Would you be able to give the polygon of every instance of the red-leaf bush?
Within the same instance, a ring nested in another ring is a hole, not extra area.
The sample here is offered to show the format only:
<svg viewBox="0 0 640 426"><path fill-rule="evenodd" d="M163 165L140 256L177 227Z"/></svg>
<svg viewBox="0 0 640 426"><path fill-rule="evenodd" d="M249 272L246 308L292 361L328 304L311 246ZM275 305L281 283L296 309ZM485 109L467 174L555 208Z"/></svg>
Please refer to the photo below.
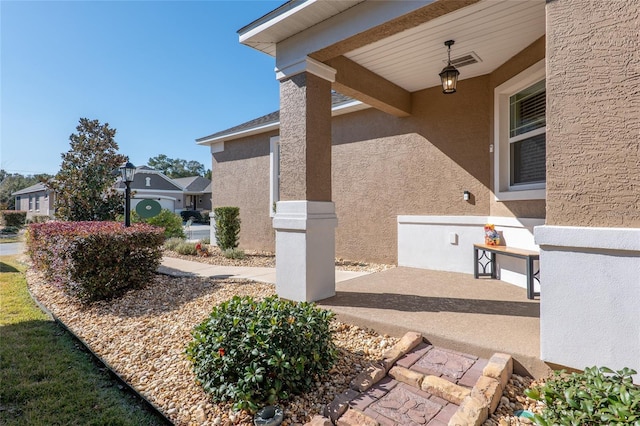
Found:
<svg viewBox="0 0 640 426"><path fill-rule="evenodd" d="M116 222L67 222L53 221L30 225L27 234L27 249L35 267L47 274L52 283L63 288L70 294L85 302L114 298L130 289L139 288L152 279L161 260L164 237L163 229L145 224L136 224L127 228Z"/></svg>

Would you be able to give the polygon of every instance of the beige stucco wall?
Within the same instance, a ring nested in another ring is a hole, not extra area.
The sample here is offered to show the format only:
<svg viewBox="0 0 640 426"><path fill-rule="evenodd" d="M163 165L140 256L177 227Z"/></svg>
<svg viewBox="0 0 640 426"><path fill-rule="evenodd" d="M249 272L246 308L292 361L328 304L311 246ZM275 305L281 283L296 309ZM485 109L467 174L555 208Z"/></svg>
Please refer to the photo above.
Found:
<svg viewBox="0 0 640 426"><path fill-rule="evenodd" d="M212 200L213 208L224 206L235 206L240 208L241 227L240 238L240 248L249 249L275 251L275 234L271 225L269 193L269 173L270 169L269 154L270 147L269 143L270 137L279 133L272 132L231 141L225 142L223 152L213 154L212 183Z"/></svg>
<svg viewBox="0 0 640 426"><path fill-rule="evenodd" d="M640 5L633 1L604 1L564 0L547 3L547 89L548 93L547 174L547 225L558 225L598 227L640 227L640 39L639 35ZM615 22L616 37L611 37L609 27Z"/></svg>
<svg viewBox="0 0 640 426"><path fill-rule="evenodd" d="M456 95L443 95L439 86L412 94L413 114L408 117L397 117L372 109L335 117L332 121L332 198L335 203L339 223L336 232L336 255L353 260L396 263L397 259L397 215L488 215L544 218L544 200L497 203L491 191L493 163L489 148L493 141L493 89L500 84L544 57L544 40L540 40L492 74L460 81ZM225 143L224 152L214 154L213 175L213 206L234 205L240 207L242 222L240 247L252 249L273 250L273 232L269 215L269 137L278 134L274 132ZM473 194L469 203L462 200L465 189Z"/></svg>
<svg viewBox="0 0 640 426"><path fill-rule="evenodd" d="M373 109L334 118L333 125L333 197L339 222L336 234L336 255L354 260L364 260L395 263L397 259L397 215L487 215L489 211L489 116L490 102L487 76L460 81L457 95L443 95L439 86L412 94L413 115L405 118L396 118ZM472 202L465 202L462 195L466 189L472 193Z"/></svg>
<svg viewBox="0 0 640 426"><path fill-rule="evenodd" d="M493 141L494 136L493 118L494 116L494 90L498 86L545 58L545 37L543 36L494 71L490 74L491 108L490 113L491 117L490 136ZM490 198L490 214L493 216L514 217L531 218L545 218L545 200L498 201L496 201L493 192ZM492 189L494 180L494 154L489 154Z"/></svg>

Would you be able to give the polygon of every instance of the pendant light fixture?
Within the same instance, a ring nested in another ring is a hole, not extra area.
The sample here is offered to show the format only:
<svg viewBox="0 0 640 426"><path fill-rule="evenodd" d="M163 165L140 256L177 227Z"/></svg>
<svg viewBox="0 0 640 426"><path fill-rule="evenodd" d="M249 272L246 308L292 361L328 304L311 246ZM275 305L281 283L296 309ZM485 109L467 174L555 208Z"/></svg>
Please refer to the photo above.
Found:
<svg viewBox="0 0 640 426"><path fill-rule="evenodd" d="M451 63L450 55L451 47L454 43L454 40L450 40L443 42L448 49L448 64L439 74L442 83L443 89L443 94L451 94L456 92L457 81L459 72Z"/></svg>

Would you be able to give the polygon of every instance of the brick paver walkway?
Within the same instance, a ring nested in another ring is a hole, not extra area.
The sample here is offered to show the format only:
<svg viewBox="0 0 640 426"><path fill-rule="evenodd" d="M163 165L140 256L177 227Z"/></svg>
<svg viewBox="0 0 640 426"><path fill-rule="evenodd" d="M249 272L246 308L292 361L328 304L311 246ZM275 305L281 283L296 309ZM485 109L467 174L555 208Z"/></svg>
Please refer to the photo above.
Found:
<svg viewBox="0 0 640 426"><path fill-rule="evenodd" d="M409 385L397 381L388 376L363 393L352 390L345 391L340 397L344 402L348 402L351 407L358 409L377 421L383 426L406 426L417 425L440 426L447 425L452 416L458 410L458 405L454 404ZM422 343L397 361L396 365L404 367L422 374L437 376L464 387L472 388L480 376L488 361L474 356L436 347L426 343Z"/></svg>

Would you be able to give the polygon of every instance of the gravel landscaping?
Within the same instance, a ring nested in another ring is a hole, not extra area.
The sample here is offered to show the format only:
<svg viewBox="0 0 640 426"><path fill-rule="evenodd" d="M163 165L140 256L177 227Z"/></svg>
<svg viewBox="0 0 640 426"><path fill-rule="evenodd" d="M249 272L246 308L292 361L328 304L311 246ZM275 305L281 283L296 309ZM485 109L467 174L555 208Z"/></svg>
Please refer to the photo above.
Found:
<svg viewBox="0 0 640 426"><path fill-rule="evenodd" d="M62 321L124 379L143 395L177 425L252 425L252 418L247 412L234 412L229 404L215 404L197 383L183 351L191 338L191 329L204 320L214 306L236 295L249 295L259 298L274 294L274 285L234 279L213 280L208 278L156 276L145 288L128 292L120 298L107 302L100 302L87 306L80 305L57 288L47 284L41 275L30 270L27 275L29 287L34 297ZM339 350L339 359L327 376L318 381L310 392L286 402L281 402L285 415L284 425L301 425L308 421L338 394L347 389L350 381L371 362L377 360L398 339L335 321L332 325L336 344ZM529 424L529 420L515 417L513 410L535 408L535 402L526 399L521 392L532 380L513 375L499 409L484 425L512 425Z"/></svg>
<svg viewBox="0 0 640 426"><path fill-rule="evenodd" d="M270 252L246 250L244 259L232 259L225 257L217 246L209 245L204 245L209 255L205 256L199 256L183 255L171 250L165 250L165 256L215 265L222 266L261 267L275 267L275 254ZM338 257L335 262L337 270L361 272L378 272L395 267L395 265L370 263L358 261L346 260Z"/></svg>

